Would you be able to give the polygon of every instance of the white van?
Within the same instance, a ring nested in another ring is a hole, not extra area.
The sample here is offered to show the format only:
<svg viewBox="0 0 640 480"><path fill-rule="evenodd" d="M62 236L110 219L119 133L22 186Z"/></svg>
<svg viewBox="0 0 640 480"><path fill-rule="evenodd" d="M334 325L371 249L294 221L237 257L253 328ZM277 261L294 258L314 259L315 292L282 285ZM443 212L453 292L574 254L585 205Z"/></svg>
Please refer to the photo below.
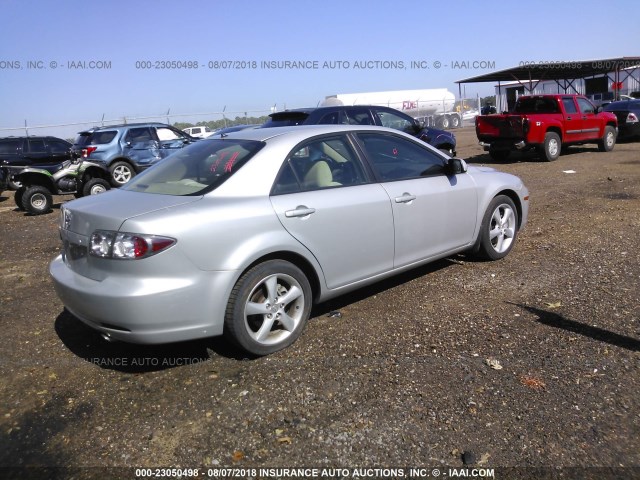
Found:
<svg viewBox="0 0 640 480"><path fill-rule="evenodd" d="M206 138L215 132L208 127L204 126L198 126L194 127L189 127L182 130L192 137L201 138Z"/></svg>

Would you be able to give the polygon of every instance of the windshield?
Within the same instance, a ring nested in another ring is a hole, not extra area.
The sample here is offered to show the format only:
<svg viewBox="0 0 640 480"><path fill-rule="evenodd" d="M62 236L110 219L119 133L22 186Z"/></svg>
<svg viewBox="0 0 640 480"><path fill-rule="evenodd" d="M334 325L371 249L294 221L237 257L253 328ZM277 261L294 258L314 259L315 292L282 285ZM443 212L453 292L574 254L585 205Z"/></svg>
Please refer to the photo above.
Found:
<svg viewBox="0 0 640 480"><path fill-rule="evenodd" d="M214 140L203 140L179 151L140 174L121 188L130 191L180 196L189 195L200 195L210 192L223 183L237 171L257 152L264 146L263 142L234 139L218 139Z"/></svg>

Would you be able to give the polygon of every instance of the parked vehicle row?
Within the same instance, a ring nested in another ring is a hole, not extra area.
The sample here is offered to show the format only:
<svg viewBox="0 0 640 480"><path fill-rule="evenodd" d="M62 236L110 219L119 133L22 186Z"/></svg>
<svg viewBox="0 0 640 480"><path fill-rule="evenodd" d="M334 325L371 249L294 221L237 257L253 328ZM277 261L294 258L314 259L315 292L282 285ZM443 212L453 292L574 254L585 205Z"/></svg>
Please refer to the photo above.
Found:
<svg viewBox="0 0 640 480"><path fill-rule="evenodd" d="M139 175L119 189L67 203L61 207L62 254L51 263L50 270L57 294L71 313L108 339L139 343L163 343L223 335L252 355L266 355L287 347L300 336L314 304L439 258L463 251L495 260L508 255L528 217L528 191L519 178L484 167L468 167L463 160L450 157L405 132L381 127L333 125L249 129L193 143Z"/></svg>

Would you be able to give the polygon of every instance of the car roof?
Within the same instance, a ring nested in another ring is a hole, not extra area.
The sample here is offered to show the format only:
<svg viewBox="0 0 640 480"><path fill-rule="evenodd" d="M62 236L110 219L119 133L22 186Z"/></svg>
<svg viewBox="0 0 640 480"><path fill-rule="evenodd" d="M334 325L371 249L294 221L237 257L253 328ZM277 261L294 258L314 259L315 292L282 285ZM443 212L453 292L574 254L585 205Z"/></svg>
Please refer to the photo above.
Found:
<svg viewBox="0 0 640 480"><path fill-rule="evenodd" d="M146 122L142 123L137 123L119 124L104 126L98 126L87 129L78 133L80 134L91 133L100 130L112 129L117 128L133 127L156 126L163 126L170 127L170 125L158 122Z"/></svg>

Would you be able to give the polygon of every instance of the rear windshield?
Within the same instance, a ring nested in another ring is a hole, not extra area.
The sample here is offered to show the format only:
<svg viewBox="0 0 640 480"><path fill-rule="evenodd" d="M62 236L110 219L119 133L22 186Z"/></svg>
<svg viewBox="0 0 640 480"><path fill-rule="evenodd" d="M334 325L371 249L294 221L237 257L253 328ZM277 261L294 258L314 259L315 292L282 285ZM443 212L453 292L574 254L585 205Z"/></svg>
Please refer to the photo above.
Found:
<svg viewBox="0 0 640 480"><path fill-rule="evenodd" d="M86 132L81 132L78 136L75 141L75 145L82 147L88 145L96 145L109 144L115 137L118 131L112 131Z"/></svg>
<svg viewBox="0 0 640 480"><path fill-rule="evenodd" d="M557 101L553 98L539 97L530 97L526 98L521 98L517 101L514 112L517 113L558 113L559 109Z"/></svg>
<svg viewBox="0 0 640 480"><path fill-rule="evenodd" d="M266 144L262 142L234 139L222 139L210 140L206 139L196 143L182 149L137 176L120 189L131 191L181 196L192 195L200 195L210 192L223 183L237 171L257 152Z"/></svg>
<svg viewBox="0 0 640 480"><path fill-rule="evenodd" d="M281 112L283 113L274 114L270 115L270 117L262 126L262 128L276 127L285 126L295 126L303 124L306 119L308 118L309 114L304 112Z"/></svg>

